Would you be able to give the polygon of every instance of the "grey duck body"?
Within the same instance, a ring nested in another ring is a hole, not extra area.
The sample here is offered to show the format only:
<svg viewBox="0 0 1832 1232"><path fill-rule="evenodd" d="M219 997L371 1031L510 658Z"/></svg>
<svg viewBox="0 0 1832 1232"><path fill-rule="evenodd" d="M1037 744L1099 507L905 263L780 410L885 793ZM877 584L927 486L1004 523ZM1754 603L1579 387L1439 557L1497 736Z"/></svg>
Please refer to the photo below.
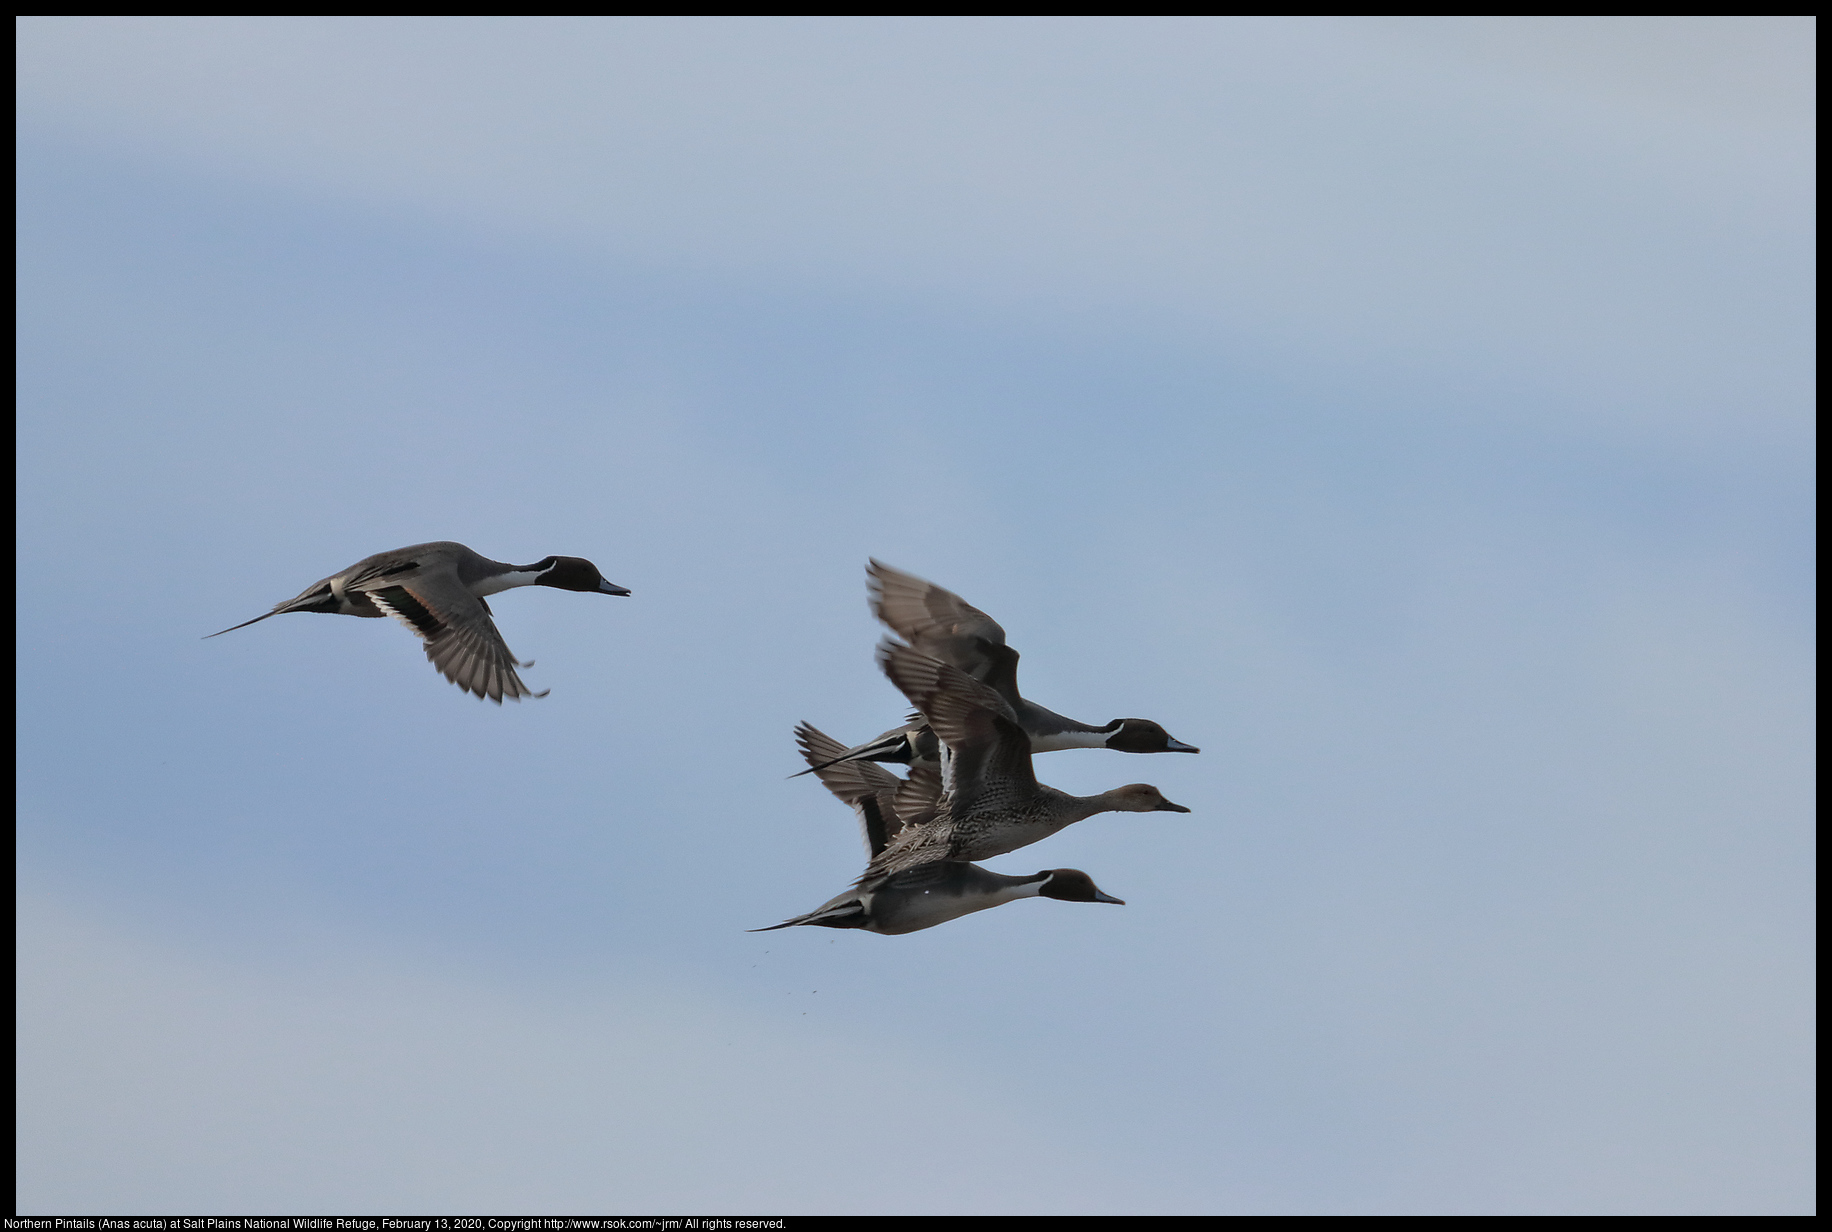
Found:
<svg viewBox="0 0 1832 1232"><path fill-rule="evenodd" d="M545 696L528 689L517 674L518 663L496 627L485 596L528 585L624 596L631 592L604 579L594 564L581 558L550 556L532 565L518 566L491 560L459 543L440 541L378 553L316 583L261 616L208 636L213 637L284 613L307 612L374 618L392 615L423 640L427 656L444 676L465 691L501 704L503 697Z"/></svg>
<svg viewBox="0 0 1832 1232"><path fill-rule="evenodd" d="M968 862L933 862L871 878L812 912L757 931L768 931L802 925L865 930L887 935L899 935L922 930L1025 897L1049 897L1068 901L1099 902L1123 905L1123 901L1101 892L1083 871L1070 869L1046 870L1027 877L1001 875Z"/></svg>

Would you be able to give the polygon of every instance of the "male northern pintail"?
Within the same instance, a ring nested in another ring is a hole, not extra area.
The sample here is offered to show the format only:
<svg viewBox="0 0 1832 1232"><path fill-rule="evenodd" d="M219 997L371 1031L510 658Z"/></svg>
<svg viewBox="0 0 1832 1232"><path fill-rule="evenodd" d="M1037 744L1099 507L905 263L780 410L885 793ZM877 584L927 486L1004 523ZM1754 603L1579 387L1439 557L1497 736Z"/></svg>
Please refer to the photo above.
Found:
<svg viewBox="0 0 1832 1232"><path fill-rule="evenodd" d="M1085 872L1072 869L1044 870L1030 877L1005 876L966 862L933 862L870 878L812 912L754 932L768 931L800 925L862 929L888 935L904 934L936 926L968 914L1027 897L1046 897L1069 901L1120 904L1124 901L1101 892Z"/></svg>
<svg viewBox="0 0 1832 1232"><path fill-rule="evenodd" d="M508 589L533 585L622 596L631 592L605 580L592 562L577 557L549 556L534 564L518 566L491 560L456 542L433 542L377 554L319 582L260 617L208 636L214 637L285 612L309 612L371 617L394 616L424 641L427 656L443 675L466 691L498 703L505 697L546 696L527 689L514 669L533 665L516 661L495 625L485 597Z"/></svg>
<svg viewBox="0 0 1832 1232"><path fill-rule="evenodd" d="M1022 698L1015 682L1019 653L1007 645L1005 632L997 622L952 592L873 559L867 569L872 613L918 652L956 668L995 689L1008 702L1012 716L1029 737L1031 753L1039 753L1072 748L1104 748L1133 753L1200 752L1198 748L1176 740L1157 722L1135 718L1115 719L1102 726L1081 723ZM916 715L903 726L844 752L841 758L913 764L936 756L934 736Z"/></svg>
<svg viewBox="0 0 1832 1232"><path fill-rule="evenodd" d="M881 667L921 714L950 753L943 772L944 792L931 821L902 829L872 861L866 878L936 862L980 860L1034 843L1086 817L1109 811L1191 811L1164 798L1156 787L1136 783L1088 797L1078 797L1038 783L1032 767L1031 743L1002 694L959 669L888 638L877 651Z"/></svg>
<svg viewBox="0 0 1832 1232"><path fill-rule="evenodd" d="M1069 901L1123 903L1099 890L1085 872L1069 869L1046 870L1029 877L1001 875L964 861L938 861L866 876L855 887L809 913L756 932L802 925L860 929L892 935L914 932L1018 899L1041 896ZM835 758L845 747L805 722L795 729L799 747L830 791L854 809L870 855L876 858L902 833L922 827L934 815L940 793L940 780L931 768L918 767L903 781L869 761L836 762Z"/></svg>

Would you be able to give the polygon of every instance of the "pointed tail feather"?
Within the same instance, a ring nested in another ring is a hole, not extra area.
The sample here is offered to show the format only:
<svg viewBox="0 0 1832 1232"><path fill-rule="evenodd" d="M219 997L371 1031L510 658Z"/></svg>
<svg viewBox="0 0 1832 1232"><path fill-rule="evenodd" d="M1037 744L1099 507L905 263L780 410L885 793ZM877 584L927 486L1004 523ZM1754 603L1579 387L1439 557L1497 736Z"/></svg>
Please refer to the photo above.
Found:
<svg viewBox="0 0 1832 1232"><path fill-rule="evenodd" d="M281 614L277 609L250 620L206 636L199 640L204 640L257 623L274 615Z"/></svg>
<svg viewBox="0 0 1832 1232"><path fill-rule="evenodd" d="M205 635L204 640L257 623L275 615L294 612L336 613L340 608L340 602L334 597L329 584L322 584L309 590L291 600L278 604L267 613L210 635Z"/></svg>
<svg viewBox="0 0 1832 1232"><path fill-rule="evenodd" d="M863 928L867 923L863 907L855 897L785 921L777 925L745 931L750 932L772 931L800 925L815 925L838 928Z"/></svg>
<svg viewBox="0 0 1832 1232"><path fill-rule="evenodd" d="M850 749L840 755L813 765L808 769L788 777L796 777L849 761L859 760L870 761L887 761L905 765L911 761L910 743L905 733L899 732L894 735Z"/></svg>

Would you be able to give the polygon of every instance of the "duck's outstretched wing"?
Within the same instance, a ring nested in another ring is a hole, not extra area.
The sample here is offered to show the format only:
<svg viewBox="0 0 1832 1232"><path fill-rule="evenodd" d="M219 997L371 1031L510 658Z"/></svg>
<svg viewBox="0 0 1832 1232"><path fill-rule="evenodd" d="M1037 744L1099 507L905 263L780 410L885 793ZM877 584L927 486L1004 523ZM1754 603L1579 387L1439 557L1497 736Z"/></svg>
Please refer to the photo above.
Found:
<svg viewBox="0 0 1832 1232"><path fill-rule="evenodd" d="M885 673L923 715L937 736L951 751L944 783L954 815L971 813L977 800L985 794L1031 795L1038 786L1031 763L1030 738L1018 724L1011 706L998 692L959 669L920 653L913 648L887 639L878 646L877 658Z"/></svg>
<svg viewBox="0 0 1832 1232"><path fill-rule="evenodd" d="M868 563L868 591L873 614L918 652L954 667L999 691L1013 707L1020 703L1016 682L1018 653L1007 645L1005 632L997 622L950 591L873 559Z"/></svg>
<svg viewBox="0 0 1832 1232"><path fill-rule="evenodd" d="M871 761L845 760L846 747L805 721L794 729L799 750L829 791L854 810L871 857L877 857L907 824L906 818L923 809L924 788L910 789L907 783ZM926 813L933 815L933 802L927 805Z"/></svg>
<svg viewBox="0 0 1832 1232"><path fill-rule="evenodd" d="M517 662L496 627L488 605L459 582L455 567L445 564L373 577L358 587L379 609L398 619L424 641L427 657L444 676L466 691L501 704L501 700L545 696L547 691L533 692L520 680L516 668L531 665Z"/></svg>
<svg viewBox="0 0 1832 1232"><path fill-rule="evenodd" d="M912 767L909 776L899 784L895 799L895 807L905 829L928 824L937 816L943 794L943 785L941 771L934 764L920 764Z"/></svg>

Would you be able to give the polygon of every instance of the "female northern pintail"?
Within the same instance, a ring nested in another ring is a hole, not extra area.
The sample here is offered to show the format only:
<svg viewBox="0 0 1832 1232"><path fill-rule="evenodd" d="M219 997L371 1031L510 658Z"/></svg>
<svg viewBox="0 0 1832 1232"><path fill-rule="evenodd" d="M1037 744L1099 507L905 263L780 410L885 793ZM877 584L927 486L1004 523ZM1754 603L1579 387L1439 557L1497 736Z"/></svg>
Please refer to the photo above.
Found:
<svg viewBox="0 0 1832 1232"><path fill-rule="evenodd" d="M605 580L595 565L581 558L549 556L532 565L519 566L491 560L456 542L431 542L377 554L319 582L260 617L208 636L214 637L285 612L309 612L371 617L394 616L424 641L427 656L443 675L466 691L498 703L505 697L546 696L527 689L514 669L533 665L516 661L495 625L485 597L508 589L533 585L622 596L632 592Z"/></svg>
<svg viewBox="0 0 1832 1232"><path fill-rule="evenodd" d="M950 753L944 768L944 792L931 821L902 829L872 861L866 879L934 862L977 860L1008 852L1042 839L1079 820L1105 811L1191 811L1164 798L1156 787L1137 783L1089 797L1078 797L1038 783L1031 764L1031 743L1003 695L959 669L889 639L879 646L878 659L885 673L918 710Z"/></svg>
<svg viewBox="0 0 1832 1232"><path fill-rule="evenodd" d="M1179 752L1196 754L1200 749L1176 740L1157 722L1136 718L1116 719L1100 726L1078 722L1022 698L1015 683L1019 653L1007 645L1005 632L997 622L952 592L873 559L867 569L872 613L919 653L952 666L994 689L1005 699L1015 720L1028 736L1033 754L1072 748L1103 748L1135 753ZM913 764L936 757L935 737L917 715L904 725L841 754L841 758Z"/></svg>
<svg viewBox="0 0 1832 1232"><path fill-rule="evenodd" d="M861 929L891 935L917 931L1024 897L1047 897L1069 901L1123 903L1099 890L1085 872L1069 869L1046 870L1029 877L1001 875L964 861L939 861L865 877L854 887L814 911L757 932L803 925ZM934 814L940 795L939 777L931 770L919 767L904 781L868 761L835 762L845 747L805 722L796 729L799 747L831 792L855 809L871 857L877 857L903 832L923 826Z"/></svg>

